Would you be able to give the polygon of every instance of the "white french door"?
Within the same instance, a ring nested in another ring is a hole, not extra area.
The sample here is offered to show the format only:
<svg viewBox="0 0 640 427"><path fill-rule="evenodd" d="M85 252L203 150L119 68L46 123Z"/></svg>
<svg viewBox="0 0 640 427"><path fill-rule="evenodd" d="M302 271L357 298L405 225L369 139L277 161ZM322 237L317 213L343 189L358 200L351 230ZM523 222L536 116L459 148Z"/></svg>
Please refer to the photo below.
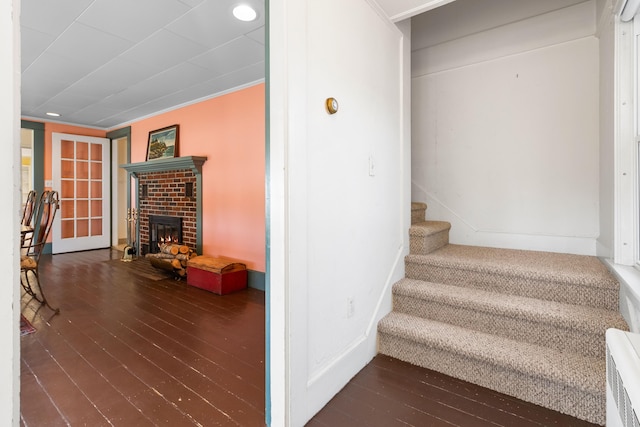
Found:
<svg viewBox="0 0 640 427"><path fill-rule="evenodd" d="M55 218L52 230L52 253L61 253L110 247L110 181L109 177L110 159L110 139L58 133L52 133L52 167L53 189L59 191L60 199L60 209Z"/></svg>

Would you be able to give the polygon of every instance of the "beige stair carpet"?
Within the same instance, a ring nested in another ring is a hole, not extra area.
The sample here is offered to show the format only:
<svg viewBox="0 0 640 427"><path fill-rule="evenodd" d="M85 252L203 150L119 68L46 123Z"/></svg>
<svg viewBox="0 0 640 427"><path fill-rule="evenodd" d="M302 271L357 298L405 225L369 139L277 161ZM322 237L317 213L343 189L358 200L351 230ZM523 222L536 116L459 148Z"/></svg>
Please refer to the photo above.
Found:
<svg viewBox="0 0 640 427"><path fill-rule="evenodd" d="M474 331L447 324L397 313L390 313L379 325L380 344L379 351L384 354L510 395L536 404L598 424L604 425L605 391L605 359L583 356L569 352L561 352L534 345Z"/></svg>
<svg viewBox="0 0 640 427"><path fill-rule="evenodd" d="M597 257L566 254L455 245L450 244L427 255L409 254L405 260L407 277L426 281L472 287L511 294L574 304L617 310L618 302L619 284Z"/></svg>
<svg viewBox="0 0 640 427"><path fill-rule="evenodd" d="M627 329L626 323L620 314L614 311L524 297L502 294L476 289L427 282L409 279L402 279L393 286L394 312L426 318L525 342L541 345L563 351L579 352L586 355L603 357L605 355L604 336L606 329L611 327Z"/></svg>
<svg viewBox="0 0 640 427"><path fill-rule="evenodd" d="M410 229L410 253L405 259L406 277L393 285L393 311L380 321L378 327L379 351L384 354L468 381L601 425L605 423L605 330L612 327L629 330L618 310L619 284L597 257L566 254L456 245L448 244L450 224L424 220L426 204L412 204L412 225Z"/></svg>

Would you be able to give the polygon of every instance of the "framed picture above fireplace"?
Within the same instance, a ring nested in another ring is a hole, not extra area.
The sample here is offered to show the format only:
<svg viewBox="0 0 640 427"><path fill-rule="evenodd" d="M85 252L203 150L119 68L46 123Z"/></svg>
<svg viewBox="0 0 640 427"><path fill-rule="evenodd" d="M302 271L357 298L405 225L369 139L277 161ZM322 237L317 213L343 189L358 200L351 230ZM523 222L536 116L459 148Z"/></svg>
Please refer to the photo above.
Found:
<svg viewBox="0 0 640 427"><path fill-rule="evenodd" d="M179 129L179 125L175 124L170 126L149 132L147 155L147 160L170 158L178 157Z"/></svg>

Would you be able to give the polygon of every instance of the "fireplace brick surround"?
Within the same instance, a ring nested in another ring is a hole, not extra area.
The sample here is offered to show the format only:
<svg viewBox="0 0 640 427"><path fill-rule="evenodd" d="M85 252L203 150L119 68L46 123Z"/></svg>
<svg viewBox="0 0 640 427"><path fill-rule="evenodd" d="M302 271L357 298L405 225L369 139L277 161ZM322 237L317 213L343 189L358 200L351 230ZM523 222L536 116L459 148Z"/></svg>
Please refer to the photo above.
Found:
<svg viewBox="0 0 640 427"><path fill-rule="evenodd" d="M196 214L197 210L196 189L196 175L191 170L174 170L170 171L144 173L138 175L138 199L139 231L141 246L141 254L155 252L148 247L150 241L149 230L149 215L159 215L177 217L182 217L182 240L182 244L194 249L196 248L196 241L197 221ZM189 185L193 187L192 197L187 197L187 189Z"/></svg>
<svg viewBox="0 0 640 427"><path fill-rule="evenodd" d="M136 203L138 207L137 248L138 253L143 255L149 251L149 215L161 215L182 217L182 244L194 249L198 254L202 254L202 233L201 229L202 205L202 164L206 161L207 157L195 157L190 156L170 159L159 159L138 163L120 165L136 179L137 185Z"/></svg>

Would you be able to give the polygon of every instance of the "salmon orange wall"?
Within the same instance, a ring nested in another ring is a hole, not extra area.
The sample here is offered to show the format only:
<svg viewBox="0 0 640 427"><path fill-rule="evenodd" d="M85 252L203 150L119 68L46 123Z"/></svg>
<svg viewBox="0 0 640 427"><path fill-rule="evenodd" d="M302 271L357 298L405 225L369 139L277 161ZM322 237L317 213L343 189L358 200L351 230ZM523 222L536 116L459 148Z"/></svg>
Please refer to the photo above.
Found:
<svg viewBox="0 0 640 427"><path fill-rule="evenodd" d="M148 132L175 124L179 124L178 156L207 156L202 172L203 192L202 219L203 255L229 257L245 263L250 270L265 272L265 84L259 84L251 87L145 119L131 124L131 163L146 161Z"/></svg>

